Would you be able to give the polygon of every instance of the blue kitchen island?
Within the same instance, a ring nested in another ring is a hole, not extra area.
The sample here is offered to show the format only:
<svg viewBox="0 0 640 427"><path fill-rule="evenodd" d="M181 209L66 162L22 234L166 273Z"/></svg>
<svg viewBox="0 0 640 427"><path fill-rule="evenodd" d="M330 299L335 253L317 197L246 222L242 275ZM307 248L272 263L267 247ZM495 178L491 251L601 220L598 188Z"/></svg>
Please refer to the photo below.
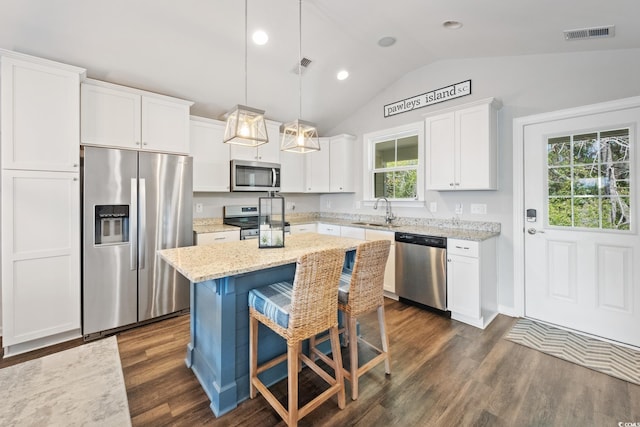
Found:
<svg viewBox="0 0 640 427"><path fill-rule="evenodd" d="M258 240L247 240L157 251L161 258L190 280L191 299L190 342L187 349L186 364L194 373L211 401L210 407L217 417L237 408L238 403L249 398L249 318L246 293L251 289L279 281L292 281L295 274L295 263L298 257L313 251L336 248L345 250L345 263L351 262L355 248L361 241L356 239L309 233L287 236L284 248L258 249ZM260 324L259 335L259 363L286 352L286 342L270 330ZM265 384L272 384L286 377L287 369L284 363L260 375Z"/></svg>

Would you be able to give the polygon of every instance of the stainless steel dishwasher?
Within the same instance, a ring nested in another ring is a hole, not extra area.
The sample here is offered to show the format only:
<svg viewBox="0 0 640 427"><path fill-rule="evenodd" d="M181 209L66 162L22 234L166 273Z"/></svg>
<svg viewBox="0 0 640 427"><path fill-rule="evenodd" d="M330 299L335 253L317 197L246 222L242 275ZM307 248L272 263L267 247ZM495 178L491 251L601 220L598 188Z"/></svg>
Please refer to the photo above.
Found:
<svg viewBox="0 0 640 427"><path fill-rule="evenodd" d="M446 238L399 232L395 232L395 238L396 286L395 290L400 299L409 302L414 302L443 311L447 308L446 281Z"/></svg>

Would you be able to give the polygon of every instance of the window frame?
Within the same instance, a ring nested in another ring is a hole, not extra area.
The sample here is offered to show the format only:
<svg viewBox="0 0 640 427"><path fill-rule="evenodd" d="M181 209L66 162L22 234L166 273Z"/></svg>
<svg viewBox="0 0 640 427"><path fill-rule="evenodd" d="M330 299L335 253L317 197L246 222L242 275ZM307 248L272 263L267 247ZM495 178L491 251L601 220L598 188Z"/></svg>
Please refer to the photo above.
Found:
<svg viewBox="0 0 640 427"><path fill-rule="evenodd" d="M418 136L418 163L415 167L417 172L416 197L412 199L388 199L393 204L408 206L424 206L425 196L425 189L424 126L424 121L420 121L396 127L368 133L363 135L363 139L367 152L363 159L363 201L365 204L372 203L377 199L374 194L375 188L374 182L375 160L375 143L391 140L395 140L412 136ZM399 170L406 170L413 169L414 167L403 166L398 168L392 168Z"/></svg>

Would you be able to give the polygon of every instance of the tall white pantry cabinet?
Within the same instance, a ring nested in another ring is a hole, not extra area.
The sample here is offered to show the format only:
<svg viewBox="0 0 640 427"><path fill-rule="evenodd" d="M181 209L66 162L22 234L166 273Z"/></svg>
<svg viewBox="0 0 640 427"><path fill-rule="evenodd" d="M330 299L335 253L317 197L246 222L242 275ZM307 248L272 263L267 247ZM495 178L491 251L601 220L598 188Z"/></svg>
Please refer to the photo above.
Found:
<svg viewBox="0 0 640 427"><path fill-rule="evenodd" d="M0 49L1 207L2 328L3 344L5 357L81 336L80 231L80 173L79 156L80 82L87 72L83 69Z"/></svg>

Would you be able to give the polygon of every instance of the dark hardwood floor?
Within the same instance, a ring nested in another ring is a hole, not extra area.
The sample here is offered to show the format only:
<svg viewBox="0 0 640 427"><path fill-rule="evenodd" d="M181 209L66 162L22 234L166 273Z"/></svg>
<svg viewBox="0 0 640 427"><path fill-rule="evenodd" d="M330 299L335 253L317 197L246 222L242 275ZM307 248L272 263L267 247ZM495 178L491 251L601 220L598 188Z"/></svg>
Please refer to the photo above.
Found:
<svg viewBox="0 0 640 427"><path fill-rule="evenodd" d="M485 331L388 299L386 309L392 361L392 374L387 377L381 364L360 379L360 400L352 401L347 390L347 407L340 411L334 398L300 421L300 426L521 426L617 426L619 422L640 422L640 387L501 339L516 320L500 315ZM189 316L181 316L120 333L118 340L133 426L192 426L201 425L224 426L281 426L285 425L262 397L243 402L235 411L216 419L210 409L208 399L192 373L184 364L185 349L189 339ZM81 344L78 340L31 354L12 357L0 362L0 368ZM307 400L324 385L304 368L301 377L301 400ZM378 340L374 314L361 320L363 334L374 343ZM286 385L284 380L273 387L276 393L285 403Z"/></svg>

